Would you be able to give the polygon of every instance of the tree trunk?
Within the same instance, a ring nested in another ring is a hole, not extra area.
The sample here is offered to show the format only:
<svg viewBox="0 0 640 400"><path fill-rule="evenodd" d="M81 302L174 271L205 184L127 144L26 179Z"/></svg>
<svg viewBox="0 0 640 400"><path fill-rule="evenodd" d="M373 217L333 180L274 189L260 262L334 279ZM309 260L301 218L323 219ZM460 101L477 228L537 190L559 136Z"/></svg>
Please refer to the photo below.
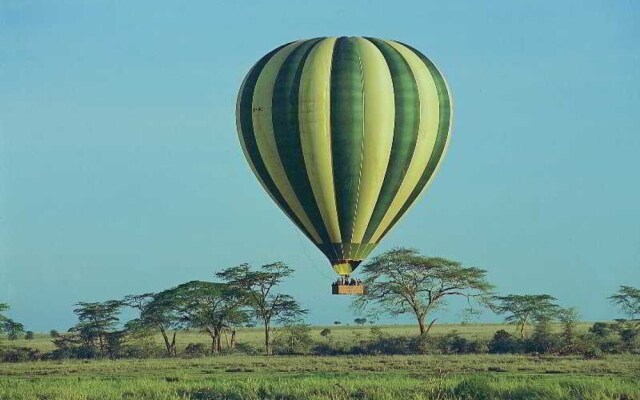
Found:
<svg viewBox="0 0 640 400"><path fill-rule="evenodd" d="M235 349L236 343L236 332L237 331L233 330L231 332L230 349L233 350Z"/></svg>
<svg viewBox="0 0 640 400"><path fill-rule="evenodd" d="M428 334L435 323L437 319L433 319L429 324L427 328L426 329L425 335L426 334Z"/></svg>
<svg viewBox="0 0 640 400"><path fill-rule="evenodd" d="M173 332L173 333L171 345L171 350L172 352L174 357L178 356L177 355L176 340L176 331Z"/></svg>
<svg viewBox="0 0 640 400"><path fill-rule="evenodd" d="M265 351L268 356L272 355L271 341L270 338L270 327L268 323L265 323L264 327L265 339Z"/></svg>
<svg viewBox="0 0 640 400"><path fill-rule="evenodd" d="M419 327L420 335L422 336L426 334L426 329L424 320L426 316L422 316L418 315L417 318L418 323Z"/></svg>
<svg viewBox="0 0 640 400"><path fill-rule="evenodd" d="M216 339L216 345L217 353L221 353L222 352L221 339L221 332L220 334L219 330Z"/></svg>
<svg viewBox="0 0 640 400"><path fill-rule="evenodd" d="M219 346L219 342L218 338L219 336L219 332L214 328L208 328L206 329L209 334L212 341L211 344L211 354L213 355L218 353Z"/></svg>
<svg viewBox="0 0 640 400"><path fill-rule="evenodd" d="M103 358L105 354L104 350L104 346L102 334L99 334L98 336L99 342L99 346L101 355Z"/></svg>
<svg viewBox="0 0 640 400"><path fill-rule="evenodd" d="M172 356L172 347L170 342L166 333L166 330L162 327L159 328L163 338L167 354L168 358ZM174 341L175 339L175 331L174 333Z"/></svg>

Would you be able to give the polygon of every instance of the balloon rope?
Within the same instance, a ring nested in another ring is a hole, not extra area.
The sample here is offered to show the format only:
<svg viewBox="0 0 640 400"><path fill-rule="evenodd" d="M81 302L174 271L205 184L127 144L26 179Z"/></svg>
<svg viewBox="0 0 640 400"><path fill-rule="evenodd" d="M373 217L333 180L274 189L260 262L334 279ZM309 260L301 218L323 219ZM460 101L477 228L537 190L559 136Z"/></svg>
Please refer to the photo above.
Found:
<svg viewBox="0 0 640 400"><path fill-rule="evenodd" d="M305 248L306 244L302 240L300 231L296 231L297 236L298 240L300 243L302 250L309 262L313 269L320 273L324 278L328 279L332 279L332 277L327 274L324 270L317 267L317 266L307 252Z"/></svg>

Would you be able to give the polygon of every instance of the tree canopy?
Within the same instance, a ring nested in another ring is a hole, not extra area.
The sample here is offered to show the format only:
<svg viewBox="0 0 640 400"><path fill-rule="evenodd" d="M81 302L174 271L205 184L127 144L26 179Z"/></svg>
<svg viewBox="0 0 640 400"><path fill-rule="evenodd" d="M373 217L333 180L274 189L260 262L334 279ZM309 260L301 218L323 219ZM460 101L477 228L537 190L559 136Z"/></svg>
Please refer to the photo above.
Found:
<svg viewBox="0 0 640 400"><path fill-rule="evenodd" d="M504 296L494 296L492 310L499 314L505 314L505 321L516 326L521 338L524 337L526 325L534 321L538 321L544 319L550 319L556 316L560 309L558 305L553 302L557 299L547 294L533 295L519 295L512 294Z"/></svg>
<svg viewBox="0 0 640 400"><path fill-rule="evenodd" d="M153 316L158 318L176 325L199 329L209 334L212 340L211 347L212 353L219 353L221 349L221 336L224 330L247 323L248 319L247 310L243 308L243 296L227 284L223 283L196 281L191 281L162 292L158 295L157 303L153 305L145 316L149 318Z"/></svg>
<svg viewBox="0 0 640 400"><path fill-rule="evenodd" d="M625 313L628 318L634 320L640 319L640 289L638 288L622 285L615 294L609 297L612 302L619 307L621 311Z"/></svg>
<svg viewBox="0 0 640 400"><path fill-rule="evenodd" d="M484 304L494 288L486 279L486 271L478 268L462 266L459 262L437 257L430 257L420 254L417 250L405 248L395 248L376 257L361 267L364 276L365 294L354 299L354 307L360 311L374 307L373 314L384 313L392 315L403 314L415 315L421 335L427 334L437 319L433 319L426 327L425 322L426 317L446 304L446 300L452 297L461 297Z"/></svg>
<svg viewBox="0 0 640 400"><path fill-rule="evenodd" d="M278 262L264 265L255 271L248 263L226 269L216 274L216 276L227 282L234 289L243 296L245 303L252 311L253 317L261 322L264 328L264 335L265 351L268 356L272 354L271 326L273 322L284 325L291 325L296 323L301 317L307 313L291 295L280 293L274 293L275 288L285 279L293 274L293 269L282 262Z"/></svg>

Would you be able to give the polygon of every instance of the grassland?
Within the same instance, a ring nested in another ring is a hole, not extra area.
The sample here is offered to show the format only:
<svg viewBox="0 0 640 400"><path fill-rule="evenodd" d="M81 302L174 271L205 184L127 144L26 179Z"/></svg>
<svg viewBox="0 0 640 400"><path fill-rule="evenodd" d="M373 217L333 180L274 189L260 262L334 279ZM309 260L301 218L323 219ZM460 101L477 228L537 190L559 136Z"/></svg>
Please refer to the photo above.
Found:
<svg viewBox="0 0 640 400"><path fill-rule="evenodd" d="M279 356L273 357L230 355L189 359L111 360L89 361L46 361L0 365L0 400L115 400L126 399L157 400L270 399L407 399L610 399L623 400L640 399L640 357L631 355L617 355L598 360L586 360L575 357L538 357L519 355L342 356L336 357L296 356ZM488 338L504 325L444 325L436 327L434 333L440 334L456 330L469 338ZM331 326L333 340L348 342L368 333L371 327ZM238 334L240 342L259 347L262 339L260 328L242 329ZM180 348L189 343L208 343L207 336L196 332L178 332ZM13 345L25 345L45 350L52 349L48 335L37 335L33 341L14 341ZM415 335L415 326L387 326L380 329L390 336ZM322 327L313 327L312 336L319 339ZM590 324L582 324L579 330L585 330Z"/></svg>
<svg viewBox="0 0 640 400"><path fill-rule="evenodd" d="M427 356L299 357L226 356L191 359L157 359L153 360L45 362L0 365L0 400L99 400L132 399L174 400L245 399L554 399L640 399L640 360L633 356L619 356L587 361L575 358L541 358L518 356L473 355L469 356Z"/></svg>

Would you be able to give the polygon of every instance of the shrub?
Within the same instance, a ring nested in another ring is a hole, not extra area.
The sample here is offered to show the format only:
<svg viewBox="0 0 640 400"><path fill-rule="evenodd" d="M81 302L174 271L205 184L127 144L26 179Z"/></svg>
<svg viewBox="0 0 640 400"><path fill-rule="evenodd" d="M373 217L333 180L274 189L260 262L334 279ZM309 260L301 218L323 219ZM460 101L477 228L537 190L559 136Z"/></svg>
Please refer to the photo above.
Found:
<svg viewBox="0 0 640 400"><path fill-rule="evenodd" d="M331 335L332 331L330 329L326 328L320 332L320 335L325 338Z"/></svg>
<svg viewBox="0 0 640 400"><path fill-rule="evenodd" d="M487 353L488 351L488 344L486 340L478 339L474 340L470 340L468 343L467 352L470 354L480 354Z"/></svg>
<svg viewBox="0 0 640 400"><path fill-rule="evenodd" d="M310 329L308 325L301 324L299 325L294 325L283 327L274 341L274 348L278 354L309 354L314 344L314 342L310 333Z"/></svg>
<svg viewBox="0 0 640 400"><path fill-rule="evenodd" d="M596 322L589 328L589 332L590 332L597 336L602 337L610 336L611 332L610 324L609 324L602 322Z"/></svg>
<svg viewBox="0 0 640 400"><path fill-rule="evenodd" d="M398 337L392 337L381 335L365 341L359 346L353 348L352 352L358 354L387 355L406 355L415 353L415 347L414 340L402 336Z"/></svg>
<svg viewBox="0 0 640 400"><path fill-rule="evenodd" d="M0 350L0 359L4 362L16 362L35 361L41 359L42 355L39 350L26 347L11 347Z"/></svg>
<svg viewBox="0 0 640 400"><path fill-rule="evenodd" d="M33 340L35 336L34 332L32 331L26 331L25 334L25 339L28 340Z"/></svg>
<svg viewBox="0 0 640 400"><path fill-rule="evenodd" d="M412 349L415 354L432 354L440 352L437 348L435 341L431 336L427 335L418 335L412 342Z"/></svg>
<svg viewBox="0 0 640 400"><path fill-rule="evenodd" d="M251 345L246 343L240 342L242 343L236 343L235 351L239 353L245 354L248 355L257 355L262 354L264 350Z"/></svg>
<svg viewBox="0 0 640 400"><path fill-rule="evenodd" d="M603 354L602 350L598 347L594 345L588 345L580 349L580 352L584 359L599 359L603 358Z"/></svg>
<svg viewBox="0 0 640 400"><path fill-rule="evenodd" d="M162 347L158 346L152 337L137 337L139 338L130 339L122 346L120 356L126 358L135 358L139 359L161 357L165 355L166 353Z"/></svg>
<svg viewBox="0 0 640 400"><path fill-rule="evenodd" d="M544 318L537 321L534 330L532 337L527 341L526 345L527 351L543 354L554 352L559 346L559 341L556 335L551 333L550 319Z"/></svg>
<svg viewBox="0 0 640 400"><path fill-rule="evenodd" d="M208 354L208 350L206 345L202 343L189 343L185 348L184 352L183 352L186 357L193 358L198 357L202 357Z"/></svg>
<svg viewBox="0 0 640 400"><path fill-rule="evenodd" d="M466 338L460 336L457 331L452 331L442 336L438 337L436 342L439 350L444 354L449 354L464 353L468 342Z"/></svg>
<svg viewBox="0 0 640 400"><path fill-rule="evenodd" d="M502 329L495 332L492 338L488 344L488 352L494 354L517 353L522 353L522 345L521 341L513 336L513 335Z"/></svg>
<svg viewBox="0 0 640 400"><path fill-rule="evenodd" d="M49 332L50 337L55 339L56 338L60 337L60 333L57 330L53 329Z"/></svg>

